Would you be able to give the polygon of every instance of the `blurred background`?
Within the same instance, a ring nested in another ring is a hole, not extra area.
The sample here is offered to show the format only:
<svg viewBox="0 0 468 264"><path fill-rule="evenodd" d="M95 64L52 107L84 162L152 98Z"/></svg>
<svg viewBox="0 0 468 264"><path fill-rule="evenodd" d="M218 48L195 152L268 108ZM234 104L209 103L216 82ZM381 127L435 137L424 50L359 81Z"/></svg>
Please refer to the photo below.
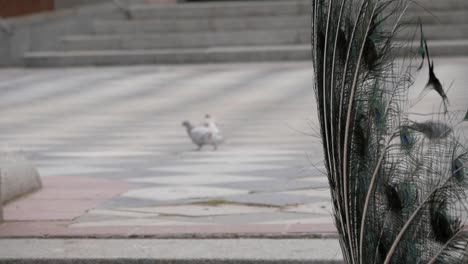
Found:
<svg viewBox="0 0 468 264"><path fill-rule="evenodd" d="M38 67L155 64L268 61L285 61L310 60L310 10L311 0L215 1L137 0L98 0L94 1L78 0L28 0L14 1L2 0L0 15L5 18L0 25L0 53L3 65ZM419 0L410 6L404 19L406 24L400 38L401 42L418 40L419 32L418 23L424 24L425 36L431 43L432 54L436 56L454 56L467 54L468 28L466 1L460 0L439 1L431 0ZM409 50L402 50L403 54Z"/></svg>
<svg viewBox="0 0 468 264"><path fill-rule="evenodd" d="M322 143L318 137L311 57L310 0L217 1L133 0L0 0L0 106L0 144L4 153L0 161L3 180L4 221L0 226L0 237L37 236L123 236L196 234L200 235L245 234L303 235L334 233L327 179L323 173ZM449 90L450 109L465 117L468 99L468 0L421 0L409 7L404 29L397 42L419 44L419 20L423 25L439 79ZM215 152L210 145L198 152L181 123L186 120L199 127L207 113L213 117L226 140ZM438 108L439 95L430 93L411 111L423 114ZM423 68L410 92L416 98L427 82L427 68ZM405 44L398 55L415 55L415 48Z"/></svg>

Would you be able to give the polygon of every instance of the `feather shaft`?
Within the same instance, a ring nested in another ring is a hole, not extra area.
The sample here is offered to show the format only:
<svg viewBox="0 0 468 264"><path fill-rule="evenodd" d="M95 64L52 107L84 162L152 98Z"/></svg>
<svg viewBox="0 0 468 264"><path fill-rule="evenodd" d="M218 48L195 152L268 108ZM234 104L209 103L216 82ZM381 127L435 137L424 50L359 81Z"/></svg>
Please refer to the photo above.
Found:
<svg viewBox="0 0 468 264"><path fill-rule="evenodd" d="M375 187L376 181L377 176L381 166L386 154L386 150L387 150L390 144L390 140L389 140L386 145L380 156L372 176L371 181L369 185L368 190L366 195L366 199L364 205L364 209L361 221L360 230L359 248L360 256L360 262L358 263L363 263L362 259L363 255L363 246L365 225L365 221L367 217L367 213L369 206L370 198L372 194Z"/></svg>
<svg viewBox="0 0 468 264"><path fill-rule="evenodd" d="M363 41L357 61L356 66L356 70L354 76L353 82L351 88L350 96L348 104L348 110L345 128L344 148L343 157L343 175L345 180L347 180L348 154L347 150L349 146L350 131L351 123L351 115L354 104L357 85L359 73L361 66L361 60L362 60L365 47L365 41ZM345 195L345 207L346 215L349 216L349 210L348 197L349 196ZM368 34L372 23L372 19L368 22L367 29L365 35L364 40L367 39ZM373 17L375 13L378 4L381 0L377 0L372 11L371 17ZM344 180L344 193L347 194L348 192L348 182ZM350 222L348 218L347 223L349 232L350 230Z"/></svg>
<svg viewBox="0 0 468 264"><path fill-rule="evenodd" d="M336 33L333 53L332 66L332 72L330 89L331 93L330 98L330 110L331 116L333 119L334 113L333 111L334 107L334 79L335 71L336 55L336 51L338 44L338 36L340 31L336 29ZM334 123L332 119L331 125L331 135L332 167L331 165L332 170L331 173L335 183L338 181L337 176L338 178L337 171L337 164L335 150L336 152L335 143L335 138ZM339 16L337 24L337 28L339 29L341 25L341 20L342 22L344 8L348 0L343 0L341 4ZM341 220L340 224L343 231L345 230L343 223L342 215L339 214ZM341 206L338 202L338 211L341 211Z"/></svg>
<svg viewBox="0 0 468 264"><path fill-rule="evenodd" d="M343 74L343 83L341 99L340 100L340 111L339 126L340 132L341 130L341 119L344 97L346 74L348 66L353 41L354 41L355 34L357 30L358 24L364 10L366 2L367 1L363 0L360 8L359 15L354 25L353 30L351 37L349 41L349 45L347 57L345 64L345 68ZM347 145L344 145L342 152L343 152L343 175L342 173L343 181L343 192L345 212L346 224L348 235L349 237L351 234L351 230L349 216L348 192L348 182L347 178L348 176L346 170L347 162L346 164L347 152ZM350 131L345 131L345 143L346 141L347 134ZM348 111L349 118L351 113ZM354 255L352 251L351 249L351 254ZM352 257L354 263L354 258L352 255ZM354 243L350 243L351 246ZM341 139L341 132L340 136Z"/></svg>

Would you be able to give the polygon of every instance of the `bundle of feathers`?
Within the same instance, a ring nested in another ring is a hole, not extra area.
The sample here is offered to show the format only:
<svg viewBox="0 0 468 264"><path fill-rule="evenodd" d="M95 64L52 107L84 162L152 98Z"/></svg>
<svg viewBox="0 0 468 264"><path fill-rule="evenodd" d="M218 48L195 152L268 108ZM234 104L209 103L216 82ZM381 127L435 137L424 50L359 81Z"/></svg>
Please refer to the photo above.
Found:
<svg viewBox="0 0 468 264"><path fill-rule="evenodd" d="M415 2L411 0L314 0L312 6L312 49L315 74L315 90L325 157L325 165L330 186L334 215L345 263L468 263L467 252L468 239L464 226L467 215L466 194L468 181L466 165L468 157L467 150L458 140L453 125L444 121L454 119L452 113L447 113L448 100L443 86L436 76L434 64L430 57L428 45L422 33L419 48L414 48L414 55L403 59L395 57L404 46L394 41L404 23L406 11ZM441 100L441 110L425 121L412 120L409 115L408 90L412 88L414 74L428 74L428 82L424 90L438 92ZM425 61L429 62L427 73L412 64L417 60Z"/></svg>
<svg viewBox="0 0 468 264"><path fill-rule="evenodd" d="M186 128L187 133L189 137L192 141L198 147L197 150L201 150L204 145L209 145L213 146L214 150L217 150L218 146L224 142L224 138L219 128L214 119L207 113L204 120L202 124L197 126L192 125L189 121L185 121L181 124Z"/></svg>

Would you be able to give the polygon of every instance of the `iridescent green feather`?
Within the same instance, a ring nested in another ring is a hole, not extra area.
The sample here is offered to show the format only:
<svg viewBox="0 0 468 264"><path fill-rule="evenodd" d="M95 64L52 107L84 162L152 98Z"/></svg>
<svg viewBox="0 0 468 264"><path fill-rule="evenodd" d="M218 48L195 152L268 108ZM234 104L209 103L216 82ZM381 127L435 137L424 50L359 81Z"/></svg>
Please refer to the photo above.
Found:
<svg viewBox="0 0 468 264"><path fill-rule="evenodd" d="M312 8L313 26L312 35L315 88L328 181L330 185L336 223L345 262L354 264L377 263L463 263L468 245L468 240L459 231L467 209L465 192L468 186L465 167L466 156L455 156L454 153L467 153L455 134L455 129L445 122L446 117L418 121L410 120L408 95L417 71L412 63L412 59L398 59L394 57L399 51L393 40L398 37L407 9L415 2L411 0L314 0ZM418 51L420 56L430 61L432 75L434 61L430 59L421 26L421 43Z"/></svg>
<svg viewBox="0 0 468 264"><path fill-rule="evenodd" d="M407 151L413 150L412 149L416 142L416 137L414 134L414 132L406 127L402 127L400 131L400 140L402 149L403 149Z"/></svg>
<svg viewBox="0 0 468 264"><path fill-rule="evenodd" d="M402 200L403 201L405 210L413 210L417 200L418 196L418 189L416 183L412 181L408 180L399 184L400 195Z"/></svg>
<svg viewBox="0 0 468 264"><path fill-rule="evenodd" d="M387 106L384 98L376 92L372 96L370 100L370 106L372 110L373 117L375 121L375 126L376 124L377 128L381 129L385 128L387 119L386 116L386 108Z"/></svg>

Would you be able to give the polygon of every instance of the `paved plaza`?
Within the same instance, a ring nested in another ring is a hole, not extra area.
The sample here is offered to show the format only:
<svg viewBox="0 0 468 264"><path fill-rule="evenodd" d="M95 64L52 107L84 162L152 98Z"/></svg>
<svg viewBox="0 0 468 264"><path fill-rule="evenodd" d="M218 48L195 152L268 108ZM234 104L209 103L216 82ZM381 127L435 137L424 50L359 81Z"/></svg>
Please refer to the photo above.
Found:
<svg viewBox="0 0 468 264"><path fill-rule="evenodd" d="M43 181L43 189L6 205L4 212L6 222L0 225L0 237L38 236L148 236L274 234L281 235L334 233L327 179L323 173L321 141L317 136L316 108L313 89L313 74L311 62L288 63L199 65L45 69L0 69L0 136L2 152L20 152L36 164ZM435 58L438 77L447 87L454 81L448 93L451 110L467 111L468 105L468 58ZM217 119L227 141L215 152L209 146L197 152L180 123L184 120L200 123L207 112ZM437 94L429 93L411 112L427 113L438 106ZM414 97L422 90L427 78L424 69L410 93Z"/></svg>

